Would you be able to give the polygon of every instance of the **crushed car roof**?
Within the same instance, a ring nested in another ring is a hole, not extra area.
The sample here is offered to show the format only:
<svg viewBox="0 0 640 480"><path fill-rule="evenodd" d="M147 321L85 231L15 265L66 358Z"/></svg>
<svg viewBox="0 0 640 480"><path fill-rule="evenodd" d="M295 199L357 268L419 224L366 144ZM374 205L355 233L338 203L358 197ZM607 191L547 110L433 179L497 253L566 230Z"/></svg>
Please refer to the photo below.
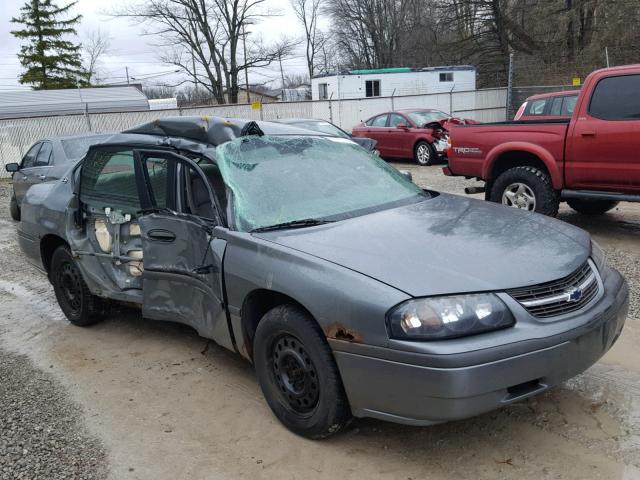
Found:
<svg viewBox="0 0 640 480"><path fill-rule="evenodd" d="M256 124L263 133L267 135L322 135L321 133L278 123L261 121L255 122L243 119L229 119L211 116L185 116L183 117L165 117L124 131L123 134L149 135L164 137L174 137L192 140L210 145L217 146L237 138L243 136L243 130L252 123Z"/></svg>

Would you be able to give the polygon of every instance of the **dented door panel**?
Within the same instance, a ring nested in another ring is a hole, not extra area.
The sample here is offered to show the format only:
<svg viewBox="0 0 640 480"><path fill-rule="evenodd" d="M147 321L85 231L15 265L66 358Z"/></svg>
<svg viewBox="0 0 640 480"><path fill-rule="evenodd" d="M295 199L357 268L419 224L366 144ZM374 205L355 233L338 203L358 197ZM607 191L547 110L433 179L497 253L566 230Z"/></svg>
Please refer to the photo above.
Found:
<svg viewBox="0 0 640 480"><path fill-rule="evenodd" d="M212 339L217 343L230 349L234 348L227 325L227 320L222 287L222 265L226 244L225 240L211 237L211 227L203 220L194 216L169 213L153 213L139 218L142 235L142 244L144 260L143 287L143 316L159 320L175 321L192 326L201 336Z"/></svg>

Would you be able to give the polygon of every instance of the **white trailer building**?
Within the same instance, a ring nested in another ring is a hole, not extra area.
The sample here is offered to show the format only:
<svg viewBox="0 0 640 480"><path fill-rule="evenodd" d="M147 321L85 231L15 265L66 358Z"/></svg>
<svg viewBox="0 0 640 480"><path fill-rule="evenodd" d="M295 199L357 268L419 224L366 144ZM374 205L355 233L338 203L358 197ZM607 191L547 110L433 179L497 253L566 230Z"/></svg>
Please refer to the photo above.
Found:
<svg viewBox="0 0 640 480"><path fill-rule="evenodd" d="M312 100L341 99L352 99L395 96L470 91L476 89L476 69L472 66L440 66L415 69L409 68L392 68L368 70L354 70L346 73L315 76L312 80Z"/></svg>

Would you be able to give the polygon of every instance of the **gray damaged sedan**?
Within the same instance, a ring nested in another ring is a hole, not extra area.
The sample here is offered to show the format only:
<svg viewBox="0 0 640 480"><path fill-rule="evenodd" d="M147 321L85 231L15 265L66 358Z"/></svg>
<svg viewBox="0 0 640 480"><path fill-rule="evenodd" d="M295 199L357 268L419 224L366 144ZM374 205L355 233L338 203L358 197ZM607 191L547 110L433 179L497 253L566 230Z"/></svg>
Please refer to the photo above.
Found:
<svg viewBox="0 0 640 480"><path fill-rule="evenodd" d="M584 231L556 220L484 202L421 189L384 162L346 139L303 135L282 125L270 136L271 125L206 118L168 118L130 130L90 149L86 157L62 179L32 187L25 196L19 234L22 251L48 274L63 313L76 325L85 326L101 320L115 301L138 306L146 318L184 323L252 362L265 398L277 418L292 431L311 438L323 438L340 430L354 415L413 425L427 425L476 415L539 393L584 371L600 358L620 336L628 309L628 286L620 274L608 266L604 254Z"/></svg>

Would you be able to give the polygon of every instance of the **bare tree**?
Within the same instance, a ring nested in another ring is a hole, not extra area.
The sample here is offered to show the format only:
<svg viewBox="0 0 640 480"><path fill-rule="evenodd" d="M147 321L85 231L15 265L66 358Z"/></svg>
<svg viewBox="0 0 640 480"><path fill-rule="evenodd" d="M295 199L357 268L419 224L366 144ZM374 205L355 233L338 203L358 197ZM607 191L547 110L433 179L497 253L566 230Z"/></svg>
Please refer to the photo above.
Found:
<svg viewBox="0 0 640 480"><path fill-rule="evenodd" d="M99 74L99 66L102 58L109 53L111 41L110 35L106 32L98 28L99 29L88 32L82 46L82 51L84 59L84 66L87 76L87 81L89 85L100 83Z"/></svg>
<svg viewBox="0 0 640 480"><path fill-rule="evenodd" d="M150 86L143 86L142 90L145 95L148 99L161 99L172 98L176 97L177 93L176 88L170 86L160 85L154 85Z"/></svg>
<svg viewBox="0 0 640 480"><path fill-rule="evenodd" d="M290 0L295 14L299 21L303 25L306 46L305 50L309 79L314 77L316 66L316 58L322 49L326 41L325 36L318 26L321 4L321 0Z"/></svg>
<svg viewBox="0 0 640 480"><path fill-rule="evenodd" d="M148 28L144 31L148 35L155 35L162 39L161 46L165 51L159 56L163 62L173 64L181 68L188 76L188 82L207 91L216 99L217 103L238 103L239 77L245 69L268 66L278 58L278 50L261 42L247 42L246 52L242 52L243 27L258 22L265 16L271 14L262 7L266 0L149 0L111 13L117 17L128 17Z"/></svg>

